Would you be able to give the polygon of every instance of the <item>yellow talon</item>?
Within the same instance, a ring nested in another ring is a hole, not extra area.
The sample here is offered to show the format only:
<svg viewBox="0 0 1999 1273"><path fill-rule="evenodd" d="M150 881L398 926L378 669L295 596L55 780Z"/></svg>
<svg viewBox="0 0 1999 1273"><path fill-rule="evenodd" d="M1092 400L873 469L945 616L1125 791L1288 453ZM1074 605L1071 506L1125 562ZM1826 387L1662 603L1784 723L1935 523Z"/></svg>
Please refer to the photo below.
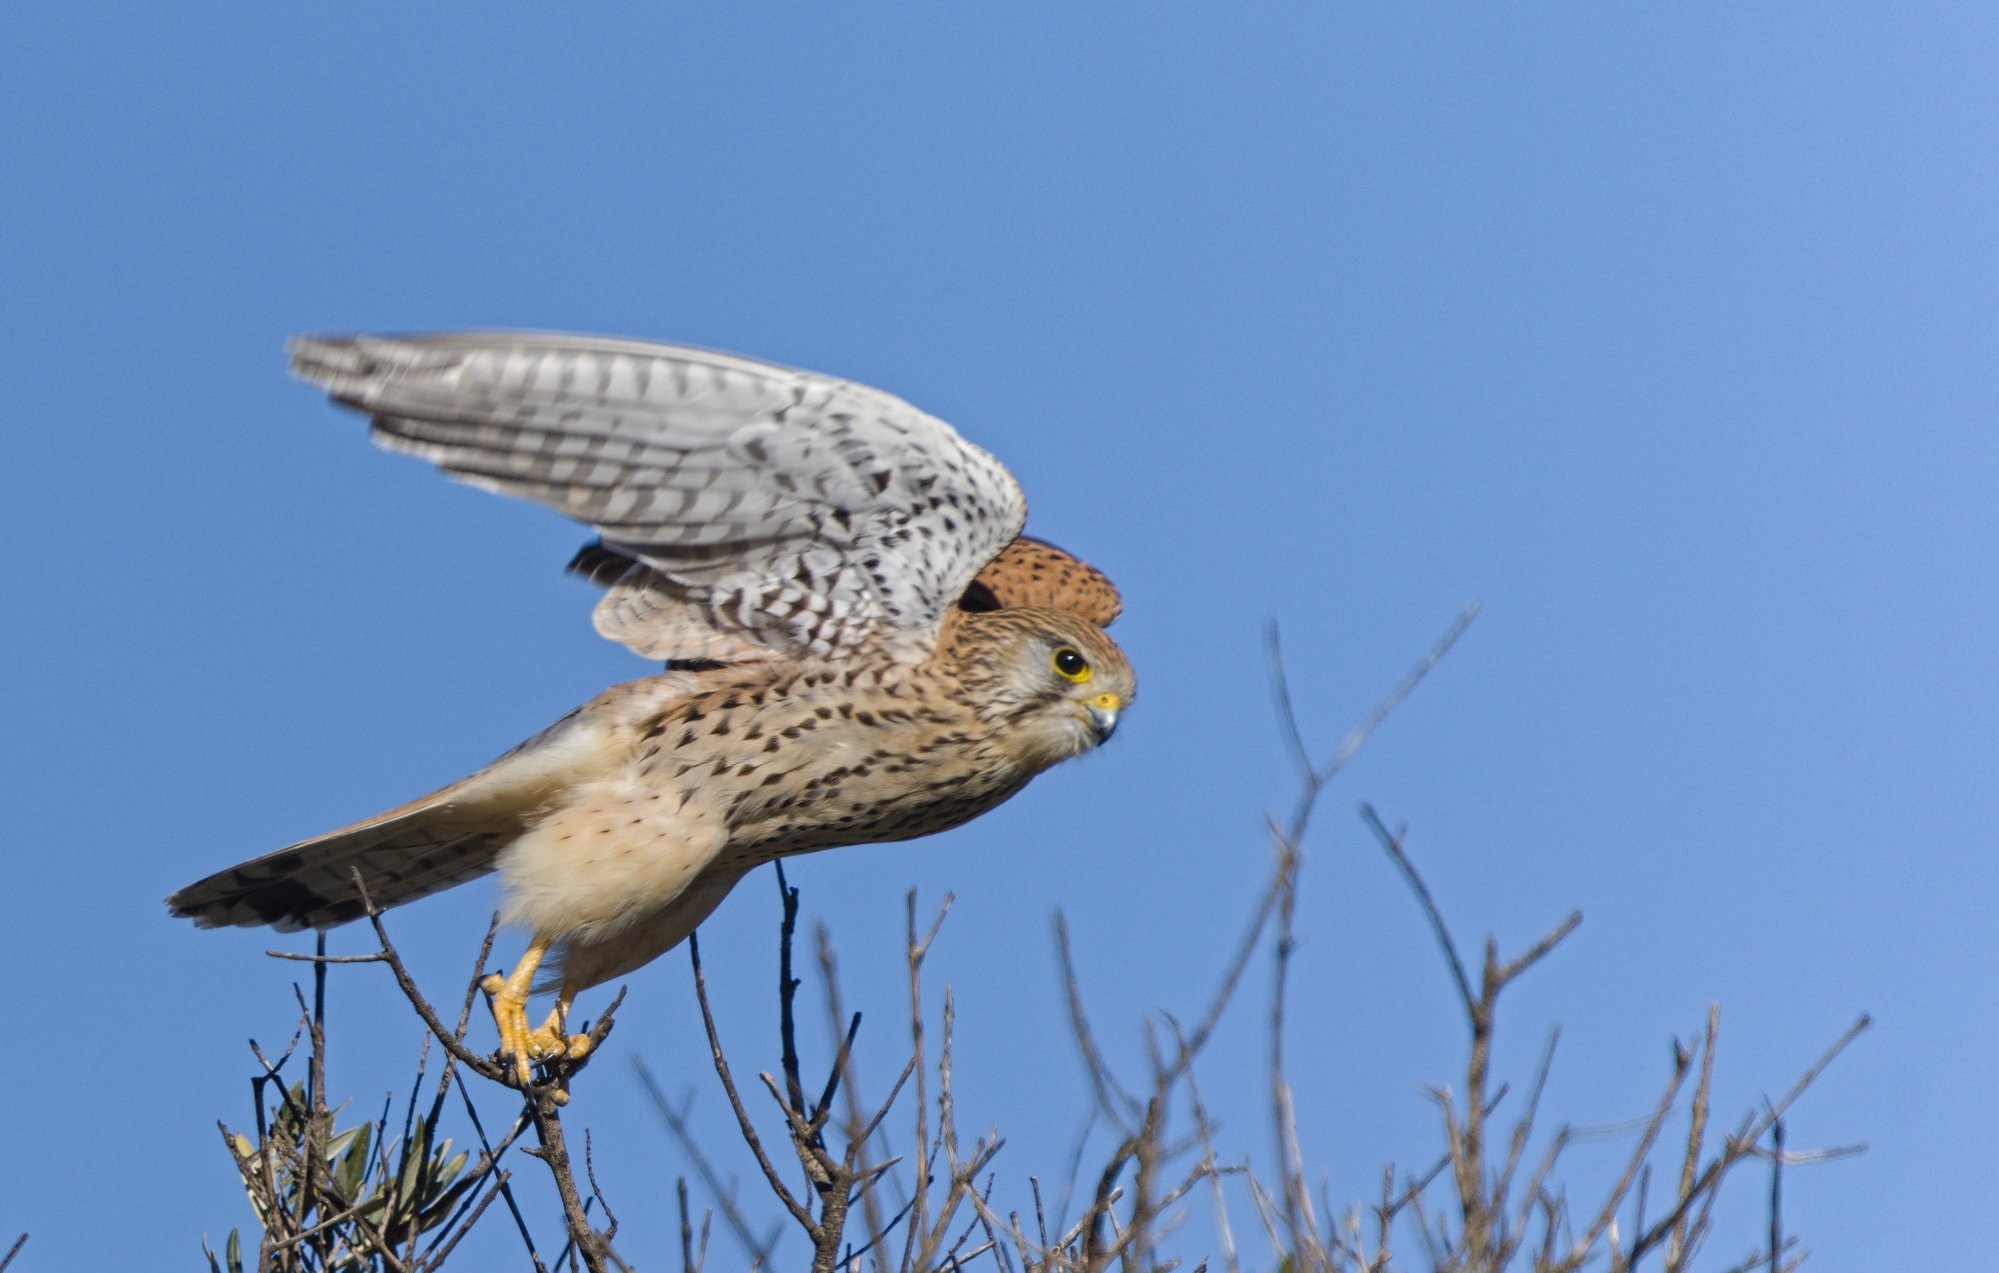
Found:
<svg viewBox="0 0 1999 1273"><path fill-rule="evenodd" d="M566 1035L564 1028L567 1011L567 1002L560 1002L542 1025L526 1033L526 1045L536 1061L567 1056L571 1059L578 1059L587 1054L590 1044L587 1035Z"/></svg>
<svg viewBox="0 0 1999 1273"><path fill-rule="evenodd" d="M550 944L547 938L537 937L523 954L520 962L512 972L504 977L496 973L482 979L481 987L489 997L490 1005L500 1040L502 1057L512 1060L516 1075L524 1091L531 1082L533 1061L537 1058L534 1048L534 1037L527 1024L525 1009L534 975Z"/></svg>
<svg viewBox="0 0 1999 1273"><path fill-rule="evenodd" d="M540 1027L530 1033L529 1042L538 1059L566 1056L569 1060L579 1060L588 1055L592 1045L589 1036L585 1034L567 1035L565 1029L569 1001L563 997Z"/></svg>
<svg viewBox="0 0 1999 1273"><path fill-rule="evenodd" d="M569 1002L566 995L561 997L545 1022L539 1028L528 1028L525 1009L534 974L551 944L547 938L537 937L529 946L516 968L509 975L491 974L481 980L481 988L487 993L501 1043L501 1055L510 1059L524 1091L532 1080L532 1066L538 1061L562 1057L578 1061L588 1054L591 1044L587 1035L566 1035L564 1030Z"/></svg>

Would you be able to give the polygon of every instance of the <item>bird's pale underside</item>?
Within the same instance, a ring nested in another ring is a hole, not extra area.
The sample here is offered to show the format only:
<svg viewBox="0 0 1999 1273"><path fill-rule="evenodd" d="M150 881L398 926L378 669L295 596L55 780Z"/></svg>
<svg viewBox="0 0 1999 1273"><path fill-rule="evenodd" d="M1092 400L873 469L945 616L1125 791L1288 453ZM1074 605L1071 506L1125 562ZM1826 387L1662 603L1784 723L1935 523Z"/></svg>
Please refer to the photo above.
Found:
<svg viewBox="0 0 1999 1273"><path fill-rule="evenodd" d="M1104 631L1120 608L1108 579L1058 548L1020 536L1026 502L1006 469L943 423L880 391L818 375L685 347L559 335L467 334L414 337L299 338L291 346L293 372L370 418L377 443L428 458L457 479L554 507L597 531L571 568L607 588L594 617L601 634L667 666L663 674L615 686L475 774L408 805L217 873L172 895L169 906L200 924L325 928L364 914L356 872L377 906L394 906L499 869L503 918L528 930L530 945L510 976L488 978L502 1043L524 1085L534 1060L582 1046L562 1029L572 995L652 960L691 933L749 868L787 854L924 835L956 825L1004 801L1043 769L1102 742L1135 692L1130 664ZM544 958L543 981L560 991L548 1023L529 1030L524 1003Z"/></svg>

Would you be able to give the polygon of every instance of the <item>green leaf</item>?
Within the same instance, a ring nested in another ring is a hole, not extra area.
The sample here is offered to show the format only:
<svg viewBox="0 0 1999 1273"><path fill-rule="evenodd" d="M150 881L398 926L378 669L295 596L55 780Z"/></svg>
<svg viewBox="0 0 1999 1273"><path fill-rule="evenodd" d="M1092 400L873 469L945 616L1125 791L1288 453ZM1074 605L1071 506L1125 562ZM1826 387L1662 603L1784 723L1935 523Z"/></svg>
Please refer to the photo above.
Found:
<svg viewBox="0 0 1999 1273"><path fill-rule="evenodd" d="M416 1233L425 1233L444 1222L466 1193L478 1182L471 1179L461 1181L447 1189L430 1201L416 1219L415 1228Z"/></svg>
<svg viewBox="0 0 1999 1273"><path fill-rule="evenodd" d="M344 1153L335 1172L335 1181L345 1200L352 1201L360 1197L369 1167L369 1158L371 1125L365 1124L343 1136Z"/></svg>
<svg viewBox="0 0 1999 1273"><path fill-rule="evenodd" d="M325 1151L328 1161L337 1158L361 1135L366 1131L366 1125L333 1133L329 1128L329 1133L325 1140Z"/></svg>
<svg viewBox="0 0 1999 1273"><path fill-rule="evenodd" d="M457 1178L468 1160L469 1151L462 1151L438 1168L435 1179L437 1188L441 1190ZM447 1139L437 1152L440 1158L450 1150L451 1142Z"/></svg>

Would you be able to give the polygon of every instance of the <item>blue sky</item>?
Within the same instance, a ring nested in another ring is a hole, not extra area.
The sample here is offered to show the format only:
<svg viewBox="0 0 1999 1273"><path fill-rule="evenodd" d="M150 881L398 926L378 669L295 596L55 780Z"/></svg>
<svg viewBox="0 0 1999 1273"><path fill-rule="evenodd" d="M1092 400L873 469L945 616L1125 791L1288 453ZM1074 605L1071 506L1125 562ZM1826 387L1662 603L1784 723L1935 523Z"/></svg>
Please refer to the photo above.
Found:
<svg viewBox="0 0 1999 1273"><path fill-rule="evenodd" d="M958 898L933 970L957 992L962 1109L1008 1133L1001 1182L1058 1176L1086 1100L1065 1036L1048 920L1063 908L1108 1046L1135 1061L1143 1012L1199 1002L1264 880L1263 818L1292 792L1265 674L1263 626L1281 624L1301 716L1327 750L1472 597L1486 608L1464 643L1331 791L1309 849L1290 1040L1308 1159L1335 1200L1362 1197L1384 1160L1427 1161L1438 1139L1422 1084L1453 1081L1463 1041L1421 917L1350 811L1363 799L1412 826L1411 846L1459 933L1522 946L1574 906L1584 926L1513 1002L1501 1061L1519 1067L1562 1024L1551 1116L1609 1124L1653 1099L1669 1042L1722 1003L1721 1110L1751 1109L1864 1009L1879 1022L1796 1111L1792 1144L1870 1143L1870 1153L1789 1178L1786 1219L1830 1267L1972 1267L1989 1257L1972 1215L1993 1190L1995 712L1999 19L1986 6L934 6L116 6L12 7L0 49L0 384L6 427L1 707L9 773L0 910L20 1073L33 1078L0 1173L0 1237L33 1232L18 1268L181 1266L248 1214L213 1125L249 1122L245 1037L282 1041L295 966L264 959L268 933L196 933L158 899L214 868L391 805L464 773L642 664L590 633L587 589L559 571L580 532L387 455L283 371L282 340L295 331L520 326L612 332L705 344L867 380L943 416L1014 468L1034 505L1031 526L1117 578L1144 697L1114 742L977 823L931 841L823 854L794 867L892 1069L903 892ZM640 1055L705 1117L720 1111L678 955L635 975L622 1026L573 1107L624 1197L630 1255L664 1265L674 1150L646 1113L628 1058ZM744 1064L766 1064L775 901L759 875L704 928L704 949ZM384 977L337 976L335 1083L372 1109L418 1045ZM394 917L418 971L439 985L461 976L493 896L476 885ZM1246 1014L1207 1079L1236 1146L1265 1160L1260 1027Z"/></svg>

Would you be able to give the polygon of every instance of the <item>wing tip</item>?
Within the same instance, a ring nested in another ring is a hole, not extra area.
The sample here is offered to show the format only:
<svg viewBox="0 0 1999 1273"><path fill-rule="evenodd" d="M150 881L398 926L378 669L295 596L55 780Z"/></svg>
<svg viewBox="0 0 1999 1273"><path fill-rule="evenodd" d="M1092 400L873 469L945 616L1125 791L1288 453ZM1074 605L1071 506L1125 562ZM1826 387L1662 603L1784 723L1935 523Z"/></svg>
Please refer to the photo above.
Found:
<svg viewBox="0 0 1999 1273"><path fill-rule="evenodd" d="M361 338L353 335L308 333L293 336L287 340L286 345L290 373L297 378L316 385L330 388L335 380L362 370L365 363L359 344Z"/></svg>
<svg viewBox="0 0 1999 1273"><path fill-rule="evenodd" d="M285 342L292 375L328 389L337 379L373 375L430 356L448 356L480 351L527 351L552 354L583 353L677 360L755 376L805 377L854 386L870 393L891 396L869 386L775 362L710 347L601 334L498 327L426 332L348 332L298 333Z"/></svg>

